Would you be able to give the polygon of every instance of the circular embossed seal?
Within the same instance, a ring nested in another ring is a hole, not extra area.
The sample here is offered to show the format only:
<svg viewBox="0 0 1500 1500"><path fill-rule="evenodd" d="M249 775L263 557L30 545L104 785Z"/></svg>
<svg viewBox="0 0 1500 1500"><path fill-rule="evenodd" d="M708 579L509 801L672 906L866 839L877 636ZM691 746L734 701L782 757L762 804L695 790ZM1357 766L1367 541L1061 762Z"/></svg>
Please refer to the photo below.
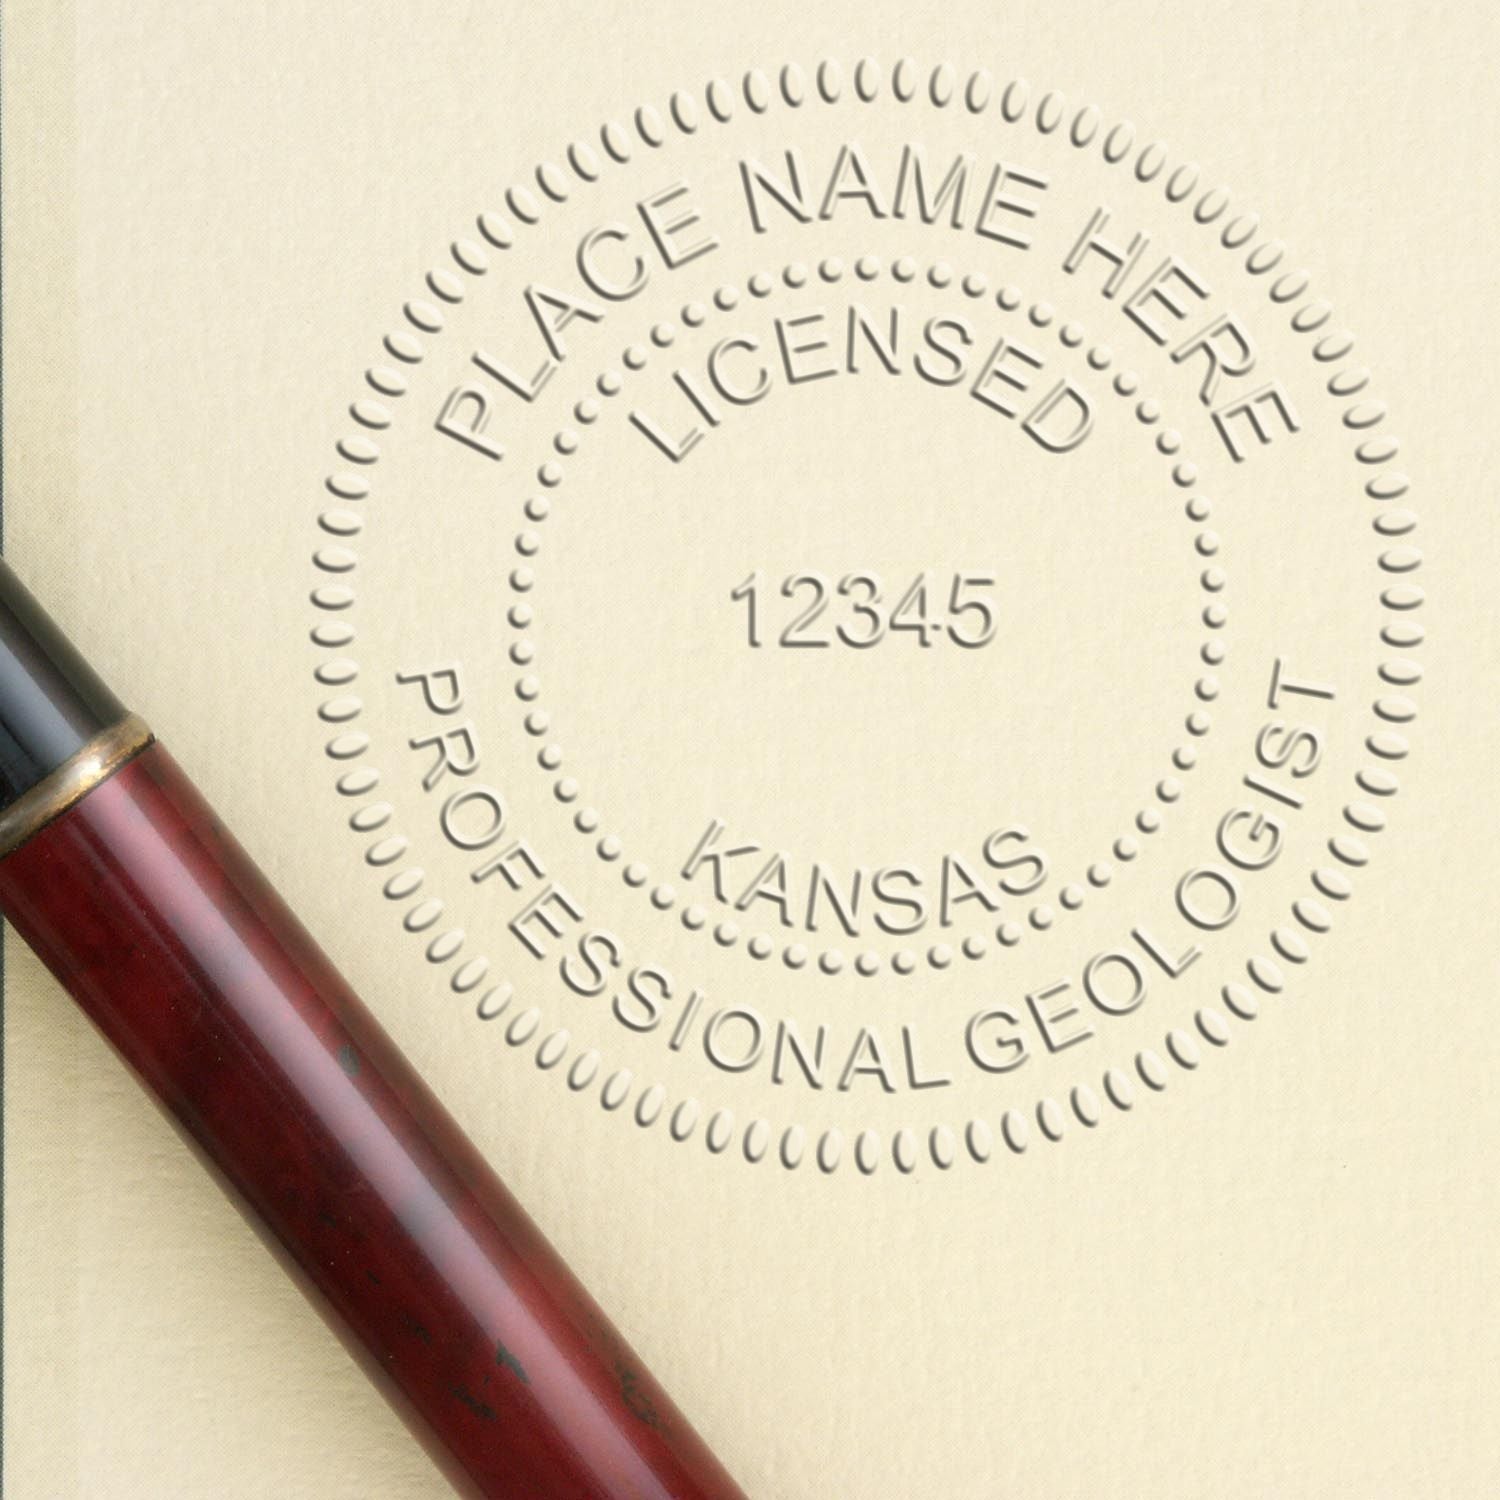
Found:
<svg viewBox="0 0 1500 1500"><path fill-rule="evenodd" d="M326 753L360 866L481 1051L528 1056L581 1102L722 1157L791 1171L930 1174L1020 1153L1129 1110L1198 1069L1292 991L1384 837L1417 709L1424 594L1400 446L1352 339L1286 247L1222 186L1127 123L985 73L904 61L720 78L562 146L455 237L380 339L324 483L310 605Z"/></svg>

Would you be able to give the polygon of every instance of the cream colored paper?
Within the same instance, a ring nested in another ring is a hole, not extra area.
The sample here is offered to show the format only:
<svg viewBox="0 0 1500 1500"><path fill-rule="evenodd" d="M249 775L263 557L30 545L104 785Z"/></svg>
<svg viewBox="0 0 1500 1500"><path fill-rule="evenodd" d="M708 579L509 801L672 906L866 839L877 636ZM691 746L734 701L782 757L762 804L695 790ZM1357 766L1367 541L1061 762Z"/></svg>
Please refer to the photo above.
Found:
<svg viewBox="0 0 1500 1500"><path fill-rule="evenodd" d="M756 1500L828 1496L1484 1496L1500 1486L1496 1401L1492 840L1496 645L1492 508L1496 27L1487 9L1376 5L762 6L55 5L4 6L5 552L114 684L157 727ZM8 937L5 1002L5 1493L19 1497L429 1496L443 1492L432 1468L58 989ZM1141 251L1110 298L1103 251L1068 260L1097 207L1096 238ZM797 574L828 577L814 650L776 643L814 591ZM889 628L900 594L925 570L929 636ZM820 1089L800 1073L780 1021L806 1043L828 1029ZM1089 405L1093 427L1068 453L1070 398L1037 415L1060 381ZM814 864L859 912L850 936L824 894L807 922ZM860 572L881 575L881 640L862 639ZM557 370L527 402L491 370L528 385L547 353L538 318L552 326ZM1002 334L1024 392L980 373ZM1254 371L1240 375L1225 318L1254 335ZM759 647L734 589L758 569ZM1228 366L1207 405L1199 334ZM969 153L963 193L938 202L946 168ZM897 308L899 376L880 360ZM898 928L920 875L924 922Z"/></svg>

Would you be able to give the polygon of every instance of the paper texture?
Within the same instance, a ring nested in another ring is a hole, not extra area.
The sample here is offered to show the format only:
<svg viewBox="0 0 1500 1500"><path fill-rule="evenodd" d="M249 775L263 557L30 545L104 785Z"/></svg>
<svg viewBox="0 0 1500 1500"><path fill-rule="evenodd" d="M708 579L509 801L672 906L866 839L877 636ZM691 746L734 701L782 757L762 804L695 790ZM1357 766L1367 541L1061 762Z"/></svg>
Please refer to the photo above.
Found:
<svg viewBox="0 0 1500 1500"><path fill-rule="evenodd" d="M1495 712L1494 21L1488 7L1091 5L809 6L56 5L4 5L4 551L118 690L162 735L756 1500L939 1496L1485 1496L1500 1488L1496 1390L1492 848ZM5 948L5 1492L19 1497L437 1496L437 1474L64 996L12 937Z"/></svg>

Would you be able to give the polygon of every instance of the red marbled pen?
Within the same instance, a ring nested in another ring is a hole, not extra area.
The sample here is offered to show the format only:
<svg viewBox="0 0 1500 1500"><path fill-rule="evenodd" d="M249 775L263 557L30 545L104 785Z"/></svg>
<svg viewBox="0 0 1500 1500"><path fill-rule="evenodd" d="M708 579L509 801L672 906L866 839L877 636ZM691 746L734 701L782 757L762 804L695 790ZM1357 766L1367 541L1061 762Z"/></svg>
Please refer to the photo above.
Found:
<svg viewBox="0 0 1500 1500"><path fill-rule="evenodd" d="M741 1500L745 1497L147 727L125 711L2 561L0 565L0 907L167 1113L462 1495L566 1500Z"/></svg>

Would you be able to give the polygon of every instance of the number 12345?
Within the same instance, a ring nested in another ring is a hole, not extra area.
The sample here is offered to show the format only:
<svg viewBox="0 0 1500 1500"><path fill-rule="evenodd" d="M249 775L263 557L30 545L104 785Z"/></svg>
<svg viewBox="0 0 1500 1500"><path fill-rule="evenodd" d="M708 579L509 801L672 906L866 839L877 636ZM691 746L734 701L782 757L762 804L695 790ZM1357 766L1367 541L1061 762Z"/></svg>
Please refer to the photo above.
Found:
<svg viewBox="0 0 1500 1500"><path fill-rule="evenodd" d="M757 649L766 643L766 631L782 626L774 642L785 649L845 646L859 651L905 635L927 649L943 638L967 650L981 648L994 639L997 627L992 576L955 574L949 579L934 580L927 572L920 573L903 592L887 595L879 575L866 572L847 573L834 586L823 573L805 572L785 576L776 592L788 603L782 605L757 569L731 591L730 599L744 605L748 645Z"/></svg>

